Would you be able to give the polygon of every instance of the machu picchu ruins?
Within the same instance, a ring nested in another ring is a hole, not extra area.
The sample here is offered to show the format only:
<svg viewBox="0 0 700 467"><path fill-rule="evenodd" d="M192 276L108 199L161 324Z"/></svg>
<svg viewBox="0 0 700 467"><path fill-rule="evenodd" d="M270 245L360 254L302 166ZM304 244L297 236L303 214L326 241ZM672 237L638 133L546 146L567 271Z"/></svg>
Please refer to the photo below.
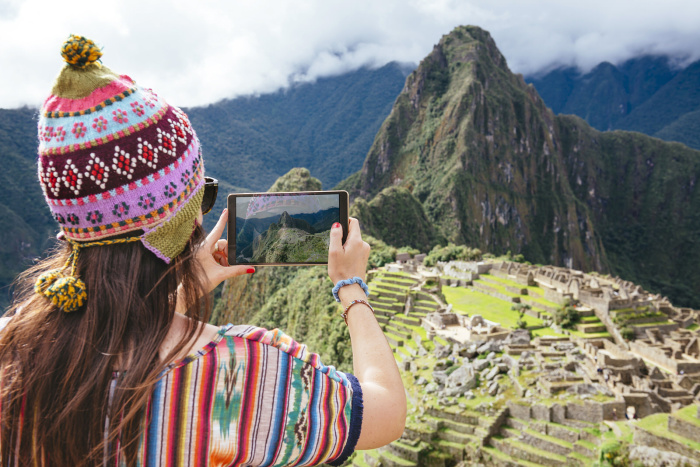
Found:
<svg viewBox="0 0 700 467"><path fill-rule="evenodd" d="M409 395L409 415L403 438L381 449L356 453L352 466L444 466L491 465L506 466L615 465L611 461L623 451L633 465L700 465L700 311L674 307L669 300L622 279L552 266L536 266L508 261L452 261L424 267L425 255L398 254L395 262L370 272L368 278L377 317L396 356ZM573 321L562 325L563 309L573 316Z"/></svg>

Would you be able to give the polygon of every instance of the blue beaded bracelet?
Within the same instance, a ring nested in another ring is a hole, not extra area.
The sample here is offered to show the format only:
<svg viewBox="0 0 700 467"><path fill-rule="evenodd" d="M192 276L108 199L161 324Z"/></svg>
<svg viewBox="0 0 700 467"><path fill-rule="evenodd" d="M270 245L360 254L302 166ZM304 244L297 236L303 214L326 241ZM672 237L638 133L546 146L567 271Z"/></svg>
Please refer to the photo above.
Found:
<svg viewBox="0 0 700 467"><path fill-rule="evenodd" d="M333 289L332 288L332 293L336 301L339 302L341 301L338 295L340 288L347 285L351 285L356 283L360 285L368 298L370 294L368 286L365 283L361 278L356 276L350 279L340 280L342 281L337 282Z"/></svg>

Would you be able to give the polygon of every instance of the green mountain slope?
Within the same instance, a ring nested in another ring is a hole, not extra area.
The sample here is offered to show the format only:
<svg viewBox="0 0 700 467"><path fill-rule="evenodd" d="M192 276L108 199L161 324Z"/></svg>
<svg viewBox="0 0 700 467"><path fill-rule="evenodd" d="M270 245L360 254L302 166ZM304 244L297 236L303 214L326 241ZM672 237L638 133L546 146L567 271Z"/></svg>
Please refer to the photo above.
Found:
<svg viewBox="0 0 700 467"><path fill-rule="evenodd" d="M512 73L488 33L476 27L459 27L442 39L432 52L409 77L390 114L378 134L360 173L341 184L356 196L370 201L387 186L404 186L423 207L428 219L448 240L500 254L509 250L523 253L529 261L618 273L654 291L670 294L675 304L699 304L700 274L691 266L700 260L700 246L694 240L700 230L700 196L694 186L700 174L700 153L678 144L671 144L636 133L599 133L579 118L553 115L534 89ZM406 244L403 238L397 238L394 245Z"/></svg>
<svg viewBox="0 0 700 467"><path fill-rule="evenodd" d="M58 227L51 217L36 176L36 110L25 108L13 110L0 110L0 158L3 168L0 172L0 246L0 309L9 304L10 298L9 285L17 273L24 269L52 243Z"/></svg>
<svg viewBox="0 0 700 467"><path fill-rule="evenodd" d="M638 131L652 135L676 121L684 115L700 109L700 61L692 64L679 73L652 96L629 113L615 128Z"/></svg>
<svg viewBox="0 0 700 467"><path fill-rule="evenodd" d="M312 84L300 84L276 93L223 101L209 106L187 109L188 114L203 144L208 171L231 184L252 191L264 191L279 177L294 167L306 167L328 187L333 186L360 167L379 127L388 114L410 68L396 63L392 63L375 70L365 68L336 77L320 79Z"/></svg>
<svg viewBox="0 0 700 467"><path fill-rule="evenodd" d="M683 69L674 68L667 56L643 56L626 61L616 66L607 62L602 63L587 73L582 74L574 68L560 68L540 76L528 77L527 81L534 85L545 102L556 114L573 114L582 118L595 128L601 130L619 129L637 131L669 141L677 141L700 150L700 141L697 136L697 130L700 126L700 62L696 62Z"/></svg>
<svg viewBox="0 0 700 467"><path fill-rule="evenodd" d="M383 190L369 202L357 197L350 210L350 215L357 218L360 222L363 232L398 247L409 246L424 252L430 251L435 244L444 243L444 238L427 217L422 205L406 188L392 186Z"/></svg>

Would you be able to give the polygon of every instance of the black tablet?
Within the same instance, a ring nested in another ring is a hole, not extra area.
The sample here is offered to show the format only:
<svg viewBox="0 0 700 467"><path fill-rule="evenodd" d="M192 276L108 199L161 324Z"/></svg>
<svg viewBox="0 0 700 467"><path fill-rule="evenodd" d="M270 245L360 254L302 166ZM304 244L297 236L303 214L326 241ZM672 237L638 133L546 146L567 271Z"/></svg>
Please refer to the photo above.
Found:
<svg viewBox="0 0 700 467"><path fill-rule="evenodd" d="M254 193L229 194L227 202L229 211L228 230L228 257L230 265L320 265L327 264L331 228L337 221L343 227L343 244L347 236L349 201L347 191L315 191L310 192Z"/></svg>

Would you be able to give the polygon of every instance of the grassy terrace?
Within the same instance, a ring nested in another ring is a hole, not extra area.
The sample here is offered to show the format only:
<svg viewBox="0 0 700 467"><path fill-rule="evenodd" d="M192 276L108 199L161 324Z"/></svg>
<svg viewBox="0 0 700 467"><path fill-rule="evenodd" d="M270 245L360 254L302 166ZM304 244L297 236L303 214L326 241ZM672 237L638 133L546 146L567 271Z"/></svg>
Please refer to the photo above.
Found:
<svg viewBox="0 0 700 467"><path fill-rule="evenodd" d="M488 320L500 323L504 327L516 330L519 317L519 312L510 309L513 304L490 296L472 289L444 287L443 292L448 303L452 304L454 310L471 315L478 314ZM542 320L527 315L525 319L529 326L535 325L542 326Z"/></svg>
<svg viewBox="0 0 700 467"><path fill-rule="evenodd" d="M475 284L482 284L499 292L507 296L512 297L518 297L521 295L511 292L507 291L504 285L498 284L491 281L486 280L482 279L479 279L472 282Z"/></svg>
<svg viewBox="0 0 700 467"><path fill-rule="evenodd" d="M512 280L490 275L489 273L487 283L495 281L499 282L503 286L510 286L522 289L527 289L529 298L536 302L549 307L558 308L558 304L550 301L543 298L543 290L537 286L525 286ZM544 310L539 310L541 311L546 313Z"/></svg>
<svg viewBox="0 0 700 467"><path fill-rule="evenodd" d="M489 320L500 323L504 328L516 329L519 313L511 309L513 303L493 297L481 292L477 289L457 287L443 287L443 293L448 303L453 304L453 310L471 315L478 314ZM543 327L542 320L526 315L524 319L530 328L534 327L533 336L562 336L547 326ZM489 276L490 281L477 281L500 292L507 296L518 296L505 290L505 285L519 285L513 281L499 278L495 276ZM606 331L595 333L585 333L576 329L566 330L572 337L593 338L609 338L610 334ZM552 307L558 307L558 305L530 292L529 298ZM585 324L598 325L602 324L595 315L581 320ZM540 288L531 286L527 289L538 289L538 294L542 293ZM547 314L543 309L535 308L542 313ZM501 285L494 283L491 279L499 281Z"/></svg>
<svg viewBox="0 0 700 467"><path fill-rule="evenodd" d="M684 408L677 411L673 413L673 416L684 421L692 424L700 428L700 419L696 416L698 408L697 404L691 404Z"/></svg>
<svg viewBox="0 0 700 467"><path fill-rule="evenodd" d="M637 426L659 437L663 438L670 439L684 445L693 450L700 451L700 441L693 441L676 434L668 430L668 420L669 414L663 413L651 415L636 422Z"/></svg>

